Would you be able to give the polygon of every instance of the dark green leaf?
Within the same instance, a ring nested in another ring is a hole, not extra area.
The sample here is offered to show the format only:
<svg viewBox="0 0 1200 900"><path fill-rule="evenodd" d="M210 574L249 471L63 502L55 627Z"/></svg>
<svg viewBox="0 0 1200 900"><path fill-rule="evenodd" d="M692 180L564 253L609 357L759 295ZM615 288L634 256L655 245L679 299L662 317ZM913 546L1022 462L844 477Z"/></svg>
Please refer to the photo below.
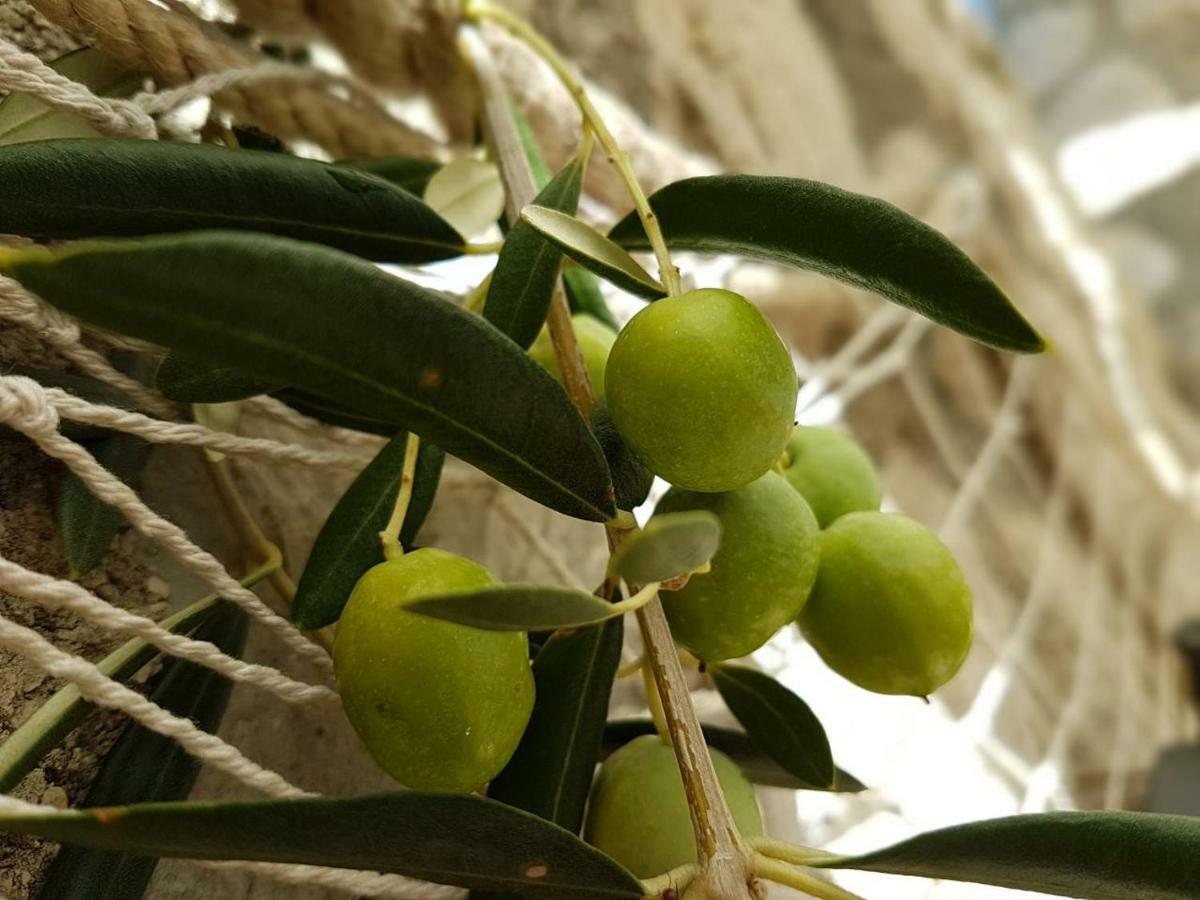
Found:
<svg viewBox="0 0 1200 900"><path fill-rule="evenodd" d="M721 175L683 179L658 191L649 199L670 248L715 253L733 253L810 269L876 293L986 344L1018 352L1038 352L1045 348L1042 339L997 286L964 253L939 232L882 200L850 193L824 183L792 178L739 175ZM608 236L628 249L645 250L650 246L637 217L631 214L616 225Z"/></svg>
<svg viewBox="0 0 1200 900"><path fill-rule="evenodd" d="M369 417L328 400L294 389L284 389L276 392L273 396L298 412L330 425L390 438L397 430L396 425L379 419Z"/></svg>
<svg viewBox="0 0 1200 900"><path fill-rule="evenodd" d="M96 404L128 408L133 406L125 394L104 383L92 378L52 369L24 366L10 366L2 372L6 375L21 375L32 379L45 387L59 388L75 396ZM63 419L60 424L62 434L77 442L83 442L105 437L111 434L110 430L91 425L73 422ZM20 439L20 433L0 424L0 439L7 440Z"/></svg>
<svg viewBox="0 0 1200 900"><path fill-rule="evenodd" d="M487 323L424 289L383 272L374 265L332 249L271 236L232 232L199 233L122 242L85 242L49 252L37 249L8 251L3 269L47 301L91 323L235 366L263 379L288 384L413 431L539 502L569 515L601 521L613 515L610 478L601 450L558 383L514 344Z"/></svg>
<svg viewBox="0 0 1200 900"><path fill-rule="evenodd" d="M568 256L600 277L633 294L651 299L667 296L664 287L620 246L588 225L573 216L535 203L522 211L522 221L527 223L556 245Z"/></svg>
<svg viewBox="0 0 1200 900"><path fill-rule="evenodd" d="M383 561L379 534L387 526L399 490L408 434L402 431L390 440L356 478L332 510L314 544L298 586L292 608L292 619L303 629L317 629L336 622L357 581L372 566ZM412 495L400 536L401 543L408 547L431 507L445 455L435 446L423 441L419 448Z"/></svg>
<svg viewBox="0 0 1200 900"><path fill-rule="evenodd" d="M601 291L596 277L589 271L576 267L570 267L563 270L562 279L569 305L572 313L587 313L616 331L619 331L620 327L608 306Z"/></svg>
<svg viewBox="0 0 1200 900"><path fill-rule="evenodd" d="M597 400L592 416L591 427L608 463L614 487L616 505L619 509L632 510L646 501L655 477L627 446L608 414L605 398L601 397Z"/></svg>
<svg viewBox="0 0 1200 900"><path fill-rule="evenodd" d="M0 831L43 836L57 841L158 856L203 859L234 859L329 866L392 873L463 887L505 891L529 898L575 898L589 900L641 899L641 883L613 861L568 832L533 815L476 795L405 792L360 797L148 804L105 809L0 814Z"/></svg>
<svg viewBox="0 0 1200 900"><path fill-rule="evenodd" d="M716 515L706 510L691 511L656 515L648 521L642 530L631 535L613 556L610 562L610 570L631 584L643 584L654 581L663 581L692 572L710 561L720 542L721 532L720 522Z"/></svg>
<svg viewBox="0 0 1200 900"><path fill-rule="evenodd" d="M620 660L623 630L622 620L618 617L603 624L552 636L537 655L533 668L537 688L534 712L515 754L498 777L489 785L488 796L544 818L578 834L599 754L612 685Z"/></svg>
<svg viewBox="0 0 1200 900"><path fill-rule="evenodd" d="M835 780L835 769L828 740L822 725L805 702L791 691L766 674L748 667L724 663L709 667L716 686L723 700L754 742L780 766L800 780L818 787L833 787Z"/></svg>
<svg viewBox="0 0 1200 900"><path fill-rule="evenodd" d="M336 164L364 171L384 179L418 197L422 197L431 177L441 168L441 164L433 160L399 157L381 157L364 159L340 161Z"/></svg>
<svg viewBox="0 0 1200 900"><path fill-rule="evenodd" d="M171 352L162 360L155 377L156 387L166 398L177 402L196 403L220 403L236 401L277 390L280 386L257 378L236 367L212 364L200 356L183 352Z"/></svg>
<svg viewBox="0 0 1200 900"><path fill-rule="evenodd" d="M751 781L762 785L799 790L812 790L851 793L860 792L867 789L858 779L841 769L836 769L833 786L815 785L800 779L783 769L749 738L743 731L703 723L702 728L707 745L731 757ZM637 737L657 733L653 721L649 719L625 719L609 721L605 729L603 751L605 757Z"/></svg>
<svg viewBox="0 0 1200 900"><path fill-rule="evenodd" d="M925 833L885 849L855 857L836 857L820 865L970 882L1091 900L1195 900L1200 882L1200 818L1116 811L1112 812L1066 812L1016 816L976 822Z"/></svg>
<svg viewBox="0 0 1200 900"><path fill-rule="evenodd" d="M175 741L134 723L123 733L106 758L89 791L85 806L102 807L129 803L181 800L187 797L200 770L200 762L181 748ZM59 851L43 883L40 895L61 900L141 900L158 860L154 857L68 846ZM216 732L232 687L230 680L204 667L181 659L168 659L151 694L152 701L176 715L191 720L204 731ZM232 657L240 657L246 637L247 616L237 606L223 602L193 635L195 639L210 642Z"/></svg>
<svg viewBox="0 0 1200 900"><path fill-rule="evenodd" d="M406 610L486 630L505 631L538 631L580 627L600 623L614 616L613 605L591 594L569 588L537 584L510 583L493 585L422 597L405 605Z"/></svg>
<svg viewBox="0 0 1200 900"><path fill-rule="evenodd" d="M543 326L558 279L562 258L558 249L522 220L516 223L508 233L492 275L482 316L523 347L528 348ZM577 206L582 183L583 163L575 156L538 195L535 202L554 208L574 212Z"/></svg>
<svg viewBox="0 0 1200 900"><path fill-rule="evenodd" d="M119 511L98 498L74 473L68 470L63 475L59 484L55 508L56 522L69 568L69 577L74 580L89 572L103 560L124 518ZM98 463L126 484L134 485L148 455L148 446L139 438L123 433L113 433L96 441L88 448Z"/></svg>
<svg viewBox="0 0 1200 900"><path fill-rule="evenodd" d="M464 240L448 223L412 194L366 172L276 153L230 149L204 144L99 139L43 141L0 148L0 232L53 240L144 235L200 229L232 229L276 234L326 244L372 259L403 263L418 263L455 257L463 252Z"/></svg>

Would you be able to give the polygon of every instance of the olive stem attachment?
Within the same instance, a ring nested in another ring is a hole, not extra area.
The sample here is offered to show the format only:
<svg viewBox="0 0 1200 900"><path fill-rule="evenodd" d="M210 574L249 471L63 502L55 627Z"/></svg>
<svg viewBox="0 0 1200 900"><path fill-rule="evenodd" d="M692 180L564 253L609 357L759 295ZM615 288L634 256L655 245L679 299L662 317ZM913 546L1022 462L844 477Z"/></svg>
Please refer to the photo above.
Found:
<svg viewBox="0 0 1200 900"><path fill-rule="evenodd" d="M656 217L638 180L628 156L617 142L588 95L585 86L551 44L528 23L508 10L495 6L485 0L468 0L465 10L466 19L473 21L492 21L519 39L546 62L570 94L578 107L586 127L594 131L613 166L625 184L658 262L661 280L670 297L681 293L679 271L674 265Z"/></svg>
<svg viewBox="0 0 1200 900"><path fill-rule="evenodd" d="M654 878L642 880L642 888L644 892L644 900L660 900L664 892L672 889L678 892L686 888L694 879L697 873L697 865L689 863L678 867Z"/></svg>
<svg viewBox="0 0 1200 900"><path fill-rule="evenodd" d="M756 853L753 860L754 873L763 879L790 887L820 900L865 900L861 896L810 875L794 865Z"/></svg>
<svg viewBox="0 0 1200 900"><path fill-rule="evenodd" d="M837 855L818 849L760 836L746 838L748 845L759 854L780 861L800 865L818 865L837 858Z"/></svg>
<svg viewBox="0 0 1200 900"><path fill-rule="evenodd" d="M384 530L379 533L385 559L389 560L398 559L405 553L399 537L411 502L417 462L421 439L415 433L409 432L406 439L405 451L399 488L391 516Z"/></svg>

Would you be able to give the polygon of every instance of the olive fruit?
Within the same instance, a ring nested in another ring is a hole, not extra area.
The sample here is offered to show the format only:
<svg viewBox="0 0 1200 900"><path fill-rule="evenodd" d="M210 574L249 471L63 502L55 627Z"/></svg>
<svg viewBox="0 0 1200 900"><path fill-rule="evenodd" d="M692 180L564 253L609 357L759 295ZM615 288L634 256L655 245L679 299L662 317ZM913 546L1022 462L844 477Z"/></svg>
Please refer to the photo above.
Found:
<svg viewBox="0 0 1200 900"><path fill-rule="evenodd" d="M597 397L603 396L605 391L606 366L611 349L616 338L616 333L606 325L590 315L580 313L572 316L571 320L581 351L593 394ZM530 357L544 368L557 380L563 383L552 341L548 329L544 326L528 352Z"/></svg>
<svg viewBox="0 0 1200 900"><path fill-rule="evenodd" d="M339 620L334 647L335 676L347 716L378 764L401 783L418 790L473 791L499 773L514 752L530 718L534 700L534 683L528 660L528 640L524 633L483 631L405 611L406 604L422 596L492 584L488 571L474 562L437 549L424 548L374 566L358 581Z"/></svg>
<svg viewBox="0 0 1200 900"><path fill-rule="evenodd" d="M765 473L782 455L793 424L798 384L789 353L773 327L748 300L730 291L704 288L650 304L631 319L618 336L607 362L606 391L609 413L622 437L648 468L677 487L697 491L718 492L738 489Z"/></svg>
<svg viewBox="0 0 1200 900"><path fill-rule="evenodd" d="M787 446L784 476L808 501L821 527L825 528L842 515L857 511L879 510L880 490L875 469L869 457L857 443L847 435L832 428L797 426Z"/></svg>
<svg viewBox="0 0 1200 900"><path fill-rule="evenodd" d="M820 547L818 524L806 501L778 473L769 472L739 490L720 494L689 492L671 489L656 507L656 514L701 509L715 513L721 524L721 541L707 573L693 574L682 589L661 594L673 637L701 660L716 661L744 656L761 646L782 627L797 618L804 606L817 573Z"/></svg>
<svg viewBox="0 0 1200 900"><path fill-rule="evenodd" d="M963 664L972 642L972 597L952 553L933 533L916 521L900 515L858 511L841 517L821 534L821 564L812 593L799 621L803 632L828 666L855 684L877 693L926 696L947 682Z"/></svg>
<svg viewBox="0 0 1200 900"><path fill-rule="evenodd" d="M688 805L673 749L655 735L643 735L615 751L601 767L592 788L584 831L584 839L619 862L639 878L650 878L697 860L697 852ZM733 761L719 751L709 750L717 776L739 831L746 836L762 835L762 821L753 787Z"/></svg>

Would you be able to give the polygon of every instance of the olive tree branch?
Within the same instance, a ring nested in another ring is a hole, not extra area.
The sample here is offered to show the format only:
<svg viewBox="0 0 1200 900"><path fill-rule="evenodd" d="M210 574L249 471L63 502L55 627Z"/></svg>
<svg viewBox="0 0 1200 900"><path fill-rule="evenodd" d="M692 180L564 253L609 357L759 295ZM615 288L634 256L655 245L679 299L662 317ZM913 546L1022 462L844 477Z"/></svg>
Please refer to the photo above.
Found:
<svg viewBox="0 0 1200 900"><path fill-rule="evenodd" d="M379 533L385 559L391 560L399 558L405 553L399 538L411 501L416 467L420 445L420 439L415 433L409 432L406 439L405 454L402 466L400 484L393 510L385 529Z"/></svg>
<svg viewBox="0 0 1200 900"><path fill-rule="evenodd" d="M830 883L817 878L790 864L757 853L754 858L754 873L764 879L794 888L820 900L865 900L862 897Z"/></svg>

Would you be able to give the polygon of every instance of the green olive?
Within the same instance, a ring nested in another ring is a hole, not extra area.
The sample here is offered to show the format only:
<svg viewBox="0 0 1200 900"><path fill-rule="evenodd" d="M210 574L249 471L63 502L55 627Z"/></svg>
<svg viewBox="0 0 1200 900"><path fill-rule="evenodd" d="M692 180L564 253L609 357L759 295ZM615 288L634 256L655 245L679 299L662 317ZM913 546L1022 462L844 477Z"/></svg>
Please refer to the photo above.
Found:
<svg viewBox="0 0 1200 900"><path fill-rule="evenodd" d="M679 488L716 493L741 488L770 469L783 453L794 421L797 381L789 353L773 327L753 305L738 294L718 289L704 289L657 301L639 312L619 334L609 357L606 380L609 414L623 438L649 469Z"/></svg>
<svg viewBox="0 0 1200 900"><path fill-rule="evenodd" d="M580 313L572 316L571 320L578 340L593 394L597 397L603 396L605 391L606 366L616 335L609 327L590 315ZM529 350L529 355L561 383L562 379L552 341L547 328L543 328Z"/></svg>
<svg viewBox="0 0 1200 900"><path fill-rule="evenodd" d="M720 545L707 573L693 575L681 590L663 593L662 598L673 636L702 661L716 661L745 656L761 646L802 611L817 573L820 547L817 521L805 500L777 473L769 472L739 490L720 494L685 492L673 488L659 503L655 513L702 509L716 513L722 528Z"/></svg>
<svg viewBox="0 0 1200 900"><path fill-rule="evenodd" d="M422 596L494 583L488 572L478 564L440 550L426 547L374 566L358 581L339 621L333 650L337 682L347 716L378 764L403 784L416 789L466 792L476 789L500 772L515 750L530 718L534 700L534 683L528 660L528 641L524 633L484 631L407 612L403 606Z"/></svg>
<svg viewBox="0 0 1200 900"><path fill-rule="evenodd" d="M643 735L617 750L602 766L592 788L584 834L587 841L625 866L638 878L650 878L697 860L697 852L688 805L673 749L655 735ZM753 787L733 761L719 751L710 750L716 773L738 829L745 837L762 835L762 821Z"/></svg>
<svg viewBox="0 0 1200 900"><path fill-rule="evenodd" d="M787 446L787 459L784 476L808 501L821 527L825 528L842 515L852 512L878 510L880 503L880 490L875 469L869 457L852 438L832 428L797 426Z"/></svg>
<svg viewBox="0 0 1200 900"><path fill-rule="evenodd" d="M875 512L857 512L841 517L822 533L820 567L812 593L799 621L806 637L829 667L860 687L882 694L927 696L951 679L964 662L972 643L972 600L970 591L951 552L929 529L905 516Z"/></svg>

